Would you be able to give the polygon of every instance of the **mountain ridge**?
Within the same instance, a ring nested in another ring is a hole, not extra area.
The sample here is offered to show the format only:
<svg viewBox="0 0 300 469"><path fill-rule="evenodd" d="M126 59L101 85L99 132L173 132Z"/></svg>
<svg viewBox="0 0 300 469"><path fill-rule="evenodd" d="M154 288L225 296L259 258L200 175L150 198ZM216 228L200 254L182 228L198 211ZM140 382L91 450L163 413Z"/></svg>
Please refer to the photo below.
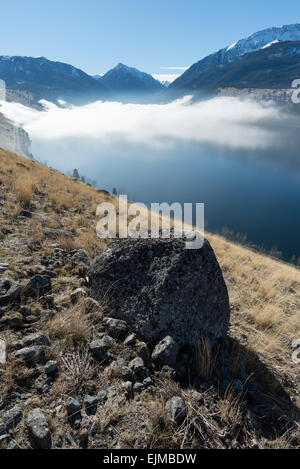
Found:
<svg viewBox="0 0 300 469"><path fill-rule="evenodd" d="M263 49L264 50L276 44L291 41L300 41L300 24L287 25L280 28L269 28L255 33L245 39L241 39L235 43L216 52L202 59L194 64L176 80L170 85L170 89L194 89L199 87L194 82L205 74L208 76L218 72L222 75L224 67L233 64L241 60L243 56Z"/></svg>

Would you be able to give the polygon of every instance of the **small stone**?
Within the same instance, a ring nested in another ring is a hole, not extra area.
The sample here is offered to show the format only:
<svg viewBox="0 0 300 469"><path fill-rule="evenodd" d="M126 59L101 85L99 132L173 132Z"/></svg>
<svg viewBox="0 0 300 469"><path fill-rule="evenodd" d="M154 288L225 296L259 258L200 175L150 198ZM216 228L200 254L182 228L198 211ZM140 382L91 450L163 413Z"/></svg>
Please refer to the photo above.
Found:
<svg viewBox="0 0 300 469"><path fill-rule="evenodd" d="M92 261L91 258L87 252L86 250L80 249L72 256L72 262L76 263L77 264L81 264L86 266L89 267Z"/></svg>
<svg viewBox="0 0 300 469"><path fill-rule="evenodd" d="M52 445L51 437L51 433L46 419L41 409L37 408L31 411L30 411L27 417L26 422L32 442L33 442L36 448L41 449L50 449Z"/></svg>
<svg viewBox="0 0 300 469"><path fill-rule="evenodd" d="M5 434L14 428L21 422L23 415L23 413L20 407L16 406L11 409L3 413L0 418L0 434Z"/></svg>
<svg viewBox="0 0 300 469"><path fill-rule="evenodd" d="M133 389L133 383L129 381L125 383L124 384L124 389L127 399L130 399L132 397Z"/></svg>
<svg viewBox="0 0 300 469"><path fill-rule="evenodd" d="M8 321L9 326L12 328L16 328L20 327L23 323L23 318L21 315L21 314L16 313L9 316Z"/></svg>
<svg viewBox="0 0 300 469"><path fill-rule="evenodd" d="M145 387L143 383L135 383L133 387L133 392L135 393L139 393L143 391L144 391Z"/></svg>
<svg viewBox="0 0 300 469"><path fill-rule="evenodd" d="M152 359L155 364L159 366L163 366L166 365L170 366L175 365L178 351L178 347L176 343L172 337L168 336L157 344L154 351L152 355Z"/></svg>
<svg viewBox="0 0 300 469"><path fill-rule="evenodd" d="M34 298L39 298L50 293L52 289L51 284L51 280L48 276L34 275L30 280L25 288L25 295L30 296Z"/></svg>
<svg viewBox="0 0 300 469"><path fill-rule="evenodd" d="M67 442L70 446L75 447L76 445L76 444L73 438L69 432L67 432L65 436Z"/></svg>
<svg viewBox="0 0 300 469"><path fill-rule="evenodd" d="M26 347L16 352L15 356L16 356L17 359L25 360L23 361L34 364L35 363L45 363L45 347L43 346L34 346L30 347Z"/></svg>
<svg viewBox="0 0 300 469"><path fill-rule="evenodd" d="M7 445L7 449L9 450L13 450L20 449L16 441L14 440L13 440Z"/></svg>
<svg viewBox="0 0 300 469"><path fill-rule="evenodd" d="M129 367L135 374L144 369L144 362L142 358L138 357L137 357L130 362Z"/></svg>
<svg viewBox="0 0 300 469"><path fill-rule="evenodd" d="M171 367L167 365L164 365L159 374L161 377L162 378L172 380L174 381L176 379L177 375L176 371ZM185 373L185 368L184 371Z"/></svg>
<svg viewBox="0 0 300 469"><path fill-rule="evenodd" d="M67 412L69 416L74 416L79 413L80 413L81 409L81 405L80 404L75 398L70 397L67 399L66 406Z"/></svg>
<svg viewBox="0 0 300 469"><path fill-rule="evenodd" d="M135 380L134 374L132 370L128 367L124 366L121 371L122 374L122 378L126 381L134 382Z"/></svg>
<svg viewBox="0 0 300 469"><path fill-rule="evenodd" d="M292 342L291 346L293 350L298 350L296 349L300 348L300 339L296 339Z"/></svg>
<svg viewBox="0 0 300 469"><path fill-rule="evenodd" d="M107 352L114 347L115 343L114 339L111 337L106 335L101 339L96 340L91 343L90 343L89 347L90 351L94 357L97 361L102 362L107 358Z"/></svg>
<svg viewBox="0 0 300 469"><path fill-rule="evenodd" d="M96 442L96 446L99 448L107 448L108 444L104 441L99 440L97 441Z"/></svg>
<svg viewBox="0 0 300 469"><path fill-rule="evenodd" d="M149 386L153 385L153 382L151 378L152 377L146 377L148 378L144 379L143 384L145 387L151 387Z"/></svg>
<svg viewBox="0 0 300 469"><path fill-rule="evenodd" d="M44 345L50 347L51 343L49 338L45 335L41 333L35 333L27 335L23 338L23 342L26 347L28 347L34 345Z"/></svg>
<svg viewBox="0 0 300 469"><path fill-rule="evenodd" d="M149 349L146 343L144 342L139 342L136 344L136 348L138 356L142 358L147 366L149 366L151 362L151 354Z"/></svg>
<svg viewBox="0 0 300 469"><path fill-rule="evenodd" d="M118 356L118 359L122 359L123 360L127 363L129 363L135 356L132 348L130 347L124 347L120 352Z"/></svg>
<svg viewBox="0 0 300 469"><path fill-rule="evenodd" d="M98 402L102 404L106 402L107 400L107 392L105 391L100 391L97 396Z"/></svg>
<svg viewBox="0 0 300 469"><path fill-rule="evenodd" d="M5 279L1 282L0 287L0 306L6 306L10 304L13 304L19 301L22 288L19 284L11 282L9 279ZM2 289L4 289L4 293L2 295L1 292Z"/></svg>
<svg viewBox="0 0 300 469"><path fill-rule="evenodd" d="M31 316L31 309L29 307L23 306L20 310L20 314L25 318Z"/></svg>
<svg viewBox="0 0 300 469"><path fill-rule="evenodd" d="M10 435L8 434L2 434L4 435L0 435L0 445L1 447L1 443L4 442L9 441L10 439Z"/></svg>
<svg viewBox="0 0 300 469"><path fill-rule="evenodd" d="M58 369L58 365L57 361L53 360L48 362L47 363L45 366L45 374L47 375L51 375L55 373L57 373Z"/></svg>
<svg viewBox="0 0 300 469"><path fill-rule="evenodd" d="M186 406L184 401L181 397L175 396L166 402L165 411L167 419L175 426L180 426L184 421L187 415L187 411Z"/></svg>
<svg viewBox="0 0 300 469"><path fill-rule="evenodd" d="M124 344L126 346L134 346L136 345L136 341L137 339L135 334L131 334L125 339Z"/></svg>
<svg viewBox="0 0 300 469"><path fill-rule="evenodd" d="M95 415L97 411L98 397L90 396L91 395L86 395L84 398L84 403L87 416L88 415Z"/></svg>
<svg viewBox="0 0 300 469"><path fill-rule="evenodd" d="M112 318L104 318L103 323L104 327L107 329L109 334L113 337L117 339L124 339L126 336L128 329L127 323L124 321Z"/></svg>
<svg viewBox="0 0 300 469"><path fill-rule="evenodd" d="M43 308L48 309L55 309L54 300L53 296L49 295L46 295L39 299L39 303L41 304Z"/></svg>

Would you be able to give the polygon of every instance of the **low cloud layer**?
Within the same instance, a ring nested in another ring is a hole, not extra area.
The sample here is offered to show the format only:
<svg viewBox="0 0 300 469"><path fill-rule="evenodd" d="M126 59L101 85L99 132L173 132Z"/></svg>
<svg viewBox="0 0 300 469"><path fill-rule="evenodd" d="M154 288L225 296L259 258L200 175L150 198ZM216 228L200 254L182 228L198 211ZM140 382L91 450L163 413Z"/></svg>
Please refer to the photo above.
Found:
<svg viewBox="0 0 300 469"><path fill-rule="evenodd" d="M220 97L192 104L190 96L165 104L124 104L117 102L104 102L100 101L79 107L75 106L58 107L53 104L45 102L45 111L34 110L16 103L1 103L0 112L4 113L7 117L25 128L33 141L40 141L47 142L65 139L89 139L106 144L111 144L122 141L146 145L153 148L168 147L178 140L224 146L235 149L263 149L273 144L276 134L270 125L263 124L279 122L279 110L272 104L261 104L250 101L242 101L236 98Z"/></svg>

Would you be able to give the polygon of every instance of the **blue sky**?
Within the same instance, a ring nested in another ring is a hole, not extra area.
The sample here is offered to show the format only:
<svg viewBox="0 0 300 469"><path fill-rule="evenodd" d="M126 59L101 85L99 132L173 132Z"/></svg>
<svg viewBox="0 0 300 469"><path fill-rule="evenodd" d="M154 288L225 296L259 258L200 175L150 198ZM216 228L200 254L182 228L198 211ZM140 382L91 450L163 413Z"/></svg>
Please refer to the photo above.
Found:
<svg viewBox="0 0 300 469"><path fill-rule="evenodd" d="M58 60L73 64L89 73L103 73L120 62L133 66L150 73L176 73L176 71L162 69L162 67L180 67L189 66L204 56L256 31L267 27L300 22L300 0L250 0L217 0L213 1L189 0L55 0L48 1L38 0L16 0L12 2L0 0L1 25L0 30L0 55L16 55L45 56L53 60Z"/></svg>

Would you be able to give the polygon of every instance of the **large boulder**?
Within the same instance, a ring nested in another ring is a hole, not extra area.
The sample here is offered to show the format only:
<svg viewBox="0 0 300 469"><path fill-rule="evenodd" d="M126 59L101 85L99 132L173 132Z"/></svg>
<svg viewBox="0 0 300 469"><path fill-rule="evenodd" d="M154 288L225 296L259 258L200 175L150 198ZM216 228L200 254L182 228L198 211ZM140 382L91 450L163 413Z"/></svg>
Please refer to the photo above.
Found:
<svg viewBox="0 0 300 469"><path fill-rule="evenodd" d="M99 300L108 298L110 305L110 315L118 319L125 320L131 331L136 333L138 337L146 342L156 342L170 335L180 346L193 343L200 333L208 334L215 338L221 338L226 335L229 323L230 311L228 293L221 270L209 242L205 240L203 247L198 250L187 250L184 239L127 239L115 241L107 247L105 251L94 260L88 273L92 298Z"/></svg>

